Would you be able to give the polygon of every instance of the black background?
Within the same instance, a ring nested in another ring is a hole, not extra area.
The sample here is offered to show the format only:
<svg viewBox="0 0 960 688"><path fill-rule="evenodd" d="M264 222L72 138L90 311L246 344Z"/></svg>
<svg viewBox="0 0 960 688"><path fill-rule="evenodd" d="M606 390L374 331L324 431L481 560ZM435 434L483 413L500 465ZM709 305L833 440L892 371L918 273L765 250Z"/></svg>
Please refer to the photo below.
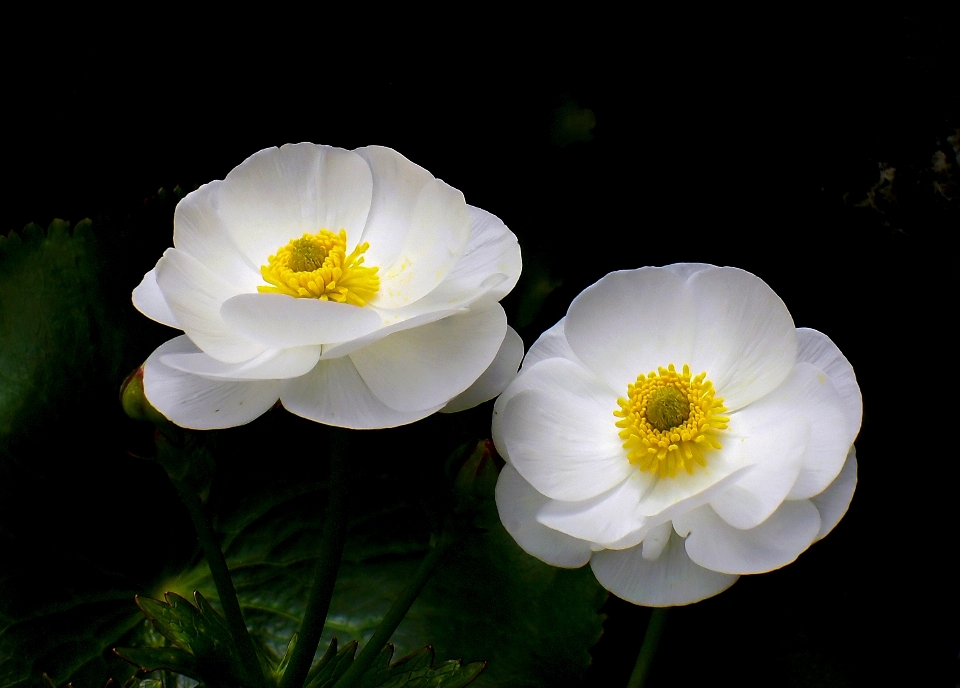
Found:
<svg viewBox="0 0 960 688"><path fill-rule="evenodd" d="M190 188L220 178L250 154L267 146L306 140L349 148L371 144L391 146L463 192L468 202L496 214L519 236L525 277L503 305L528 346L563 314L575 294L611 270L691 260L742 267L760 276L784 299L798 326L815 327L833 338L858 372L866 412L858 445L859 483L850 511L832 534L780 572L745 578L714 599L672 612L650 685L701 685L724 678L739 685L923 685L956 655L956 572L945 560L957 544L955 506L943 520L940 504L955 505L955 455L942 395L952 394L944 329L957 230L957 206L939 202L923 172L938 149L955 165L947 139L960 125L954 34L946 17L893 14L794 14L766 16L644 16L634 19L568 16L526 29L493 25L433 33L366 32L355 26L289 31L284 23L229 36L166 16L163 37L146 37L137 21L118 31L40 22L10 46L3 75L6 167L0 231L18 231L25 223L91 217L107 227L134 218L144 229L115 239L123 258L109 280L119 318L138 319L126 296L170 242L172 226L143 205L160 188ZM121 435L114 462L94 475L75 465L58 478L46 472L47 508L56 518L80 518L72 534L107 523L121 538L152 518L174 529L185 525L123 508L123 444L136 441ZM595 649L588 685L622 685L629 673L649 612L611 598L604 637ZM855 206L879 178L880 164L896 167L904 186L889 212ZM167 329L146 324L125 354L133 368L170 334ZM118 567L124 550L84 540L84 554ZM78 477L94 492L80 515L67 506Z"/></svg>

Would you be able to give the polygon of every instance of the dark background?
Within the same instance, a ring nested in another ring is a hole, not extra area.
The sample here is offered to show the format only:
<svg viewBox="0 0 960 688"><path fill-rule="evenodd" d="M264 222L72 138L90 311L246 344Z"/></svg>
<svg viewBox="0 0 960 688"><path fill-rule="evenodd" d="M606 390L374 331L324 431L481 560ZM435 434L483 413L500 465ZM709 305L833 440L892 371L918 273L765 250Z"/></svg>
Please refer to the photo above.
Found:
<svg viewBox="0 0 960 688"><path fill-rule="evenodd" d="M497 214L517 235L524 253L524 276L504 307L528 346L563 314L575 294L611 270L691 260L737 266L759 274L784 300L798 325L817 328L832 337L857 370L866 409L858 446L859 484L850 511L834 532L793 564L772 574L745 578L719 597L672 612L650 685L701 685L726 677L740 685L924 685L956 659L956 572L945 560L956 547L955 456L943 401L944 322L950 313L944 276L952 268L958 224L958 167L948 139L960 126L955 25L943 17L894 14L792 16L644 17L625 27L622 18L568 17L527 31L493 25L477 35L376 37L362 33L324 32L308 41L272 28L269 40L209 34L173 23L165 39L145 38L136 27L112 35L64 25L10 48L2 79L5 118L4 187L0 232L19 231L26 223L93 218L112 267L103 284L116 318L140 328L122 356L129 371L171 333L133 312L127 295L171 241L172 201L157 198L158 188L189 190L226 173L259 148L304 140L350 148L371 144L389 145L465 193L467 202ZM104 534L106 523L120 541L140 527L184 528L186 524L134 507L123 482L140 475L124 461L127 448L141 440L117 430L97 471L38 449L47 512L69 524L32 547L39 558L62 546L114 568L132 568L127 551ZM588 685L623 685L630 670L649 612L611 598L604 637L596 648ZM944 151L954 185L938 195L930 156ZM861 208L884 166L897 169L892 191ZM59 440L91 431L64 417ZM78 479L89 489L83 509L69 504ZM119 373L91 398L108 399L123 378ZM126 428L118 410L110 413L108 427ZM150 498L167 499L161 488L141 487ZM487 420L476 415L469 420L481 435ZM93 544L80 534L93 530L104 536ZM938 504L951 504L944 528Z"/></svg>

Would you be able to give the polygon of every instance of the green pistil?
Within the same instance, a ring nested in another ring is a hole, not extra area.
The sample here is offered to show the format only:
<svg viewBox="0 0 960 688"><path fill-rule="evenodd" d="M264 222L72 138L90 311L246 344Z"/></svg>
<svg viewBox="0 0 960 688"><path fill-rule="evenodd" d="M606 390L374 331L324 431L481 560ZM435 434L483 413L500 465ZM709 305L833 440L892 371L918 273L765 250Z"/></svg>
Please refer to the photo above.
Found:
<svg viewBox="0 0 960 688"><path fill-rule="evenodd" d="M672 386L665 386L658 389L651 394L648 401L646 411L646 418L654 428L662 432L680 426L689 418L690 410L690 404L686 397L676 388Z"/></svg>
<svg viewBox="0 0 960 688"><path fill-rule="evenodd" d="M310 272L322 267L328 252L321 247L306 239L296 239L291 242L291 252L289 262L287 267L296 272Z"/></svg>

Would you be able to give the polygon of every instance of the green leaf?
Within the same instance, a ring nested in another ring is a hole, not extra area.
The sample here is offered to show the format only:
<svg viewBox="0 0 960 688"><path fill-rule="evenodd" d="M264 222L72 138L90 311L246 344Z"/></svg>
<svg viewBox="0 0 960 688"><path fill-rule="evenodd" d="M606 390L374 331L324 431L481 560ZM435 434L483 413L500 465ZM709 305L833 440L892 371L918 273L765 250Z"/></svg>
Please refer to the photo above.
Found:
<svg viewBox="0 0 960 688"><path fill-rule="evenodd" d="M129 242L116 241L86 219L71 230L67 222L56 220L45 230L35 225L0 238L0 545L3 549L0 587L6 594L0 596L0 687L61 685L73 678L77 686L103 686L109 676L121 681L135 669L112 653L114 645L138 643L148 623L134 604L134 594L145 592L166 564L182 564L193 543L176 537L179 523L165 515L153 499L166 486L143 485L133 494L134 478L148 475L153 468L125 454L131 447L124 432L131 423L121 414L116 397L121 379L145 357L144 335L153 333L129 304L129 290L143 272L126 249L143 240L141 222L132 223ZM145 558L143 544L130 536L138 526L155 533L161 522L167 527L168 541ZM173 210L172 203L166 211L168 227Z"/></svg>
<svg viewBox="0 0 960 688"><path fill-rule="evenodd" d="M159 632L194 660L186 674L209 685L244 685L248 683L242 668L242 660L224 619L203 597L199 592L194 595L198 606L194 607L190 602L175 593L168 592L165 596L166 603L149 598L138 597L137 602L143 611L153 622ZM117 654L139 664L141 656L131 660L126 650ZM172 659L183 658L182 654L171 655ZM180 670L173 667L164 667L176 671ZM161 651L167 648L149 648ZM159 658L154 656L150 661L155 661Z"/></svg>
<svg viewBox="0 0 960 688"><path fill-rule="evenodd" d="M589 648L598 641L602 630L600 607L607 596L588 568L572 570L554 568L524 553L502 527L492 498L481 503L476 524L483 530L453 548L391 639L401 654L432 644L441 657L461 658L467 662L488 661L488 669L475 681L477 686L552 686L578 680L590 665ZM275 490L259 504L247 503L222 519L227 555L246 619L260 640L279 656L298 624L310 588L325 496L320 483ZM364 475L362 486L350 498L356 508L322 640L327 643L338 637L366 641L417 568L428 547L430 518L415 504L425 488L414 480L405 484L396 474ZM194 587L212 596L216 594L205 569L185 574L174 588Z"/></svg>
<svg viewBox="0 0 960 688"><path fill-rule="evenodd" d="M476 662L465 665L456 660L443 662L434 666L434 651L432 647L425 647L399 660L391 666L390 661L393 654L393 646L387 645L378 655L373 665L362 677L357 685L360 688L460 688L469 684L477 678L485 667L485 662Z"/></svg>
<svg viewBox="0 0 960 688"><path fill-rule="evenodd" d="M391 639L406 651L428 637L440 656L487 661L487 670L477 679L475 686L554 686L573 682L584 674L590 663L589 648L598 641L603 627L599 610L607 595L588 568L573 570L554 568L524 553L503 528L491 503L478 522L487 528L484 534L467 538L449 554Z"/></svg>
<svg viewBox="0 0 960 688"><path fill-rule="evenodd" d="M393 664L389 663L395 648L388 644L378 655L373 664L360 679L357 688L459 688L470 683L483 671L485 663L477 662L467 665L455 660L434 665L434 651L432 647L423 647ZM352 641L337 652L337 641L333 639L324 655L311 671L304 688L331 688L354 662L357 643Z"/></svg>
<svg viewBox="0 0 960 688"><path fill-rule="evenodd" d="M292 657L293 652L296 646L298 635L295 633L288 644L285 652L282 658L275 666L271 667L272 673L278 678L277 682L279 685L279 679L285 672Z"/></svg>
<svg viewBox="0 0 960 688"><path fill-rule="evenodd" d="M201 681L202 673L199 661L195 656L184 650L173 647L142 647L140 648L118 648L113 651L120 657L140 667L142 672L150 672L162 669L175 672Z"/></svg>
<svg viewBox="0 0 960 688"><path fill-rule="evenodd" d="M73 677L78 685L103 685L105 677L112 676L121 681L133 674L133 667L113 656L110 650L122 637L136 642L143 633L145 620L135 606L132 592L123 592L121 586L114 592L97 589L94 583L80 572L65 567L72 576L73 589L52 591L48 599L20 598L21 607L14 606L13 600L7 599L0 609L0 686L49 688L50 684L41 677L45 672L57 686ZM25 589L22 577L10 561L12 570L6 570L0 582L0 588L7 592L3 598L14 598L12 591Z"/></svg>
<svg viewBox="0 0 960 688"><path fill-rule="evenodd" d="M68 222L54 220L45 233L38 225L27 225L22 238L15 234L0 238L0 448L6 449L11 439L38 432L56 416L90 413L79 400L89 399L91 374L105 373L117 365L120 345L116 329L108 323L100 292L98 255L89 220L80 221L71 235ZM101 374L103 382L110 376Z"/></svg>

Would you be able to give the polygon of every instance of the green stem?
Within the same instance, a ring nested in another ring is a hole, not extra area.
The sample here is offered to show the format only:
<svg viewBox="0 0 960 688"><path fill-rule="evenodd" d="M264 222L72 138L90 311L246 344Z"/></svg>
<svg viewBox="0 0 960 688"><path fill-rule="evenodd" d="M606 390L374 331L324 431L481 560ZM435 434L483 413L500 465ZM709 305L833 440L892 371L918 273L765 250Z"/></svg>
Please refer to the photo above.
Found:
<svg viewBox="0 0 960 688"><path fill-rule="evenodd" d="M210 570L228 626L241 658L245 671L255 686L264 686L266 682L251 638L247 630L236 593L225 559L205 508L198 494L186 483L174 480L181 498L187 508L196 530Z"/></svg>
<svg viewBox="0 0 960 688"><path fill-rule="evenodd" d="M642 688L650 671L655 653L664 629L669 607L654 608L652 612L635 666L626 688Z"/></svg>
<svg viewBox="0 0 960 688"><path fill-rule="evenodd" d="M331 450L327 507L320 547L320 555L305 613L289 663L280 683L280 688L302 688L317 650L333 592L345 542L347 489L346 457L349 431L330 427L328 431Z"/></svg>
<svg viewBox="0 0 960 688"><path fill-rule="evenodd" d="M393 634L436 568L450 545L455 540L442 538L430 551L421 563L414 577L394 602L370 639L365 645L360 654L336 684L334 688L349 688L354 685L373 663L377 656Z"/></svg>

